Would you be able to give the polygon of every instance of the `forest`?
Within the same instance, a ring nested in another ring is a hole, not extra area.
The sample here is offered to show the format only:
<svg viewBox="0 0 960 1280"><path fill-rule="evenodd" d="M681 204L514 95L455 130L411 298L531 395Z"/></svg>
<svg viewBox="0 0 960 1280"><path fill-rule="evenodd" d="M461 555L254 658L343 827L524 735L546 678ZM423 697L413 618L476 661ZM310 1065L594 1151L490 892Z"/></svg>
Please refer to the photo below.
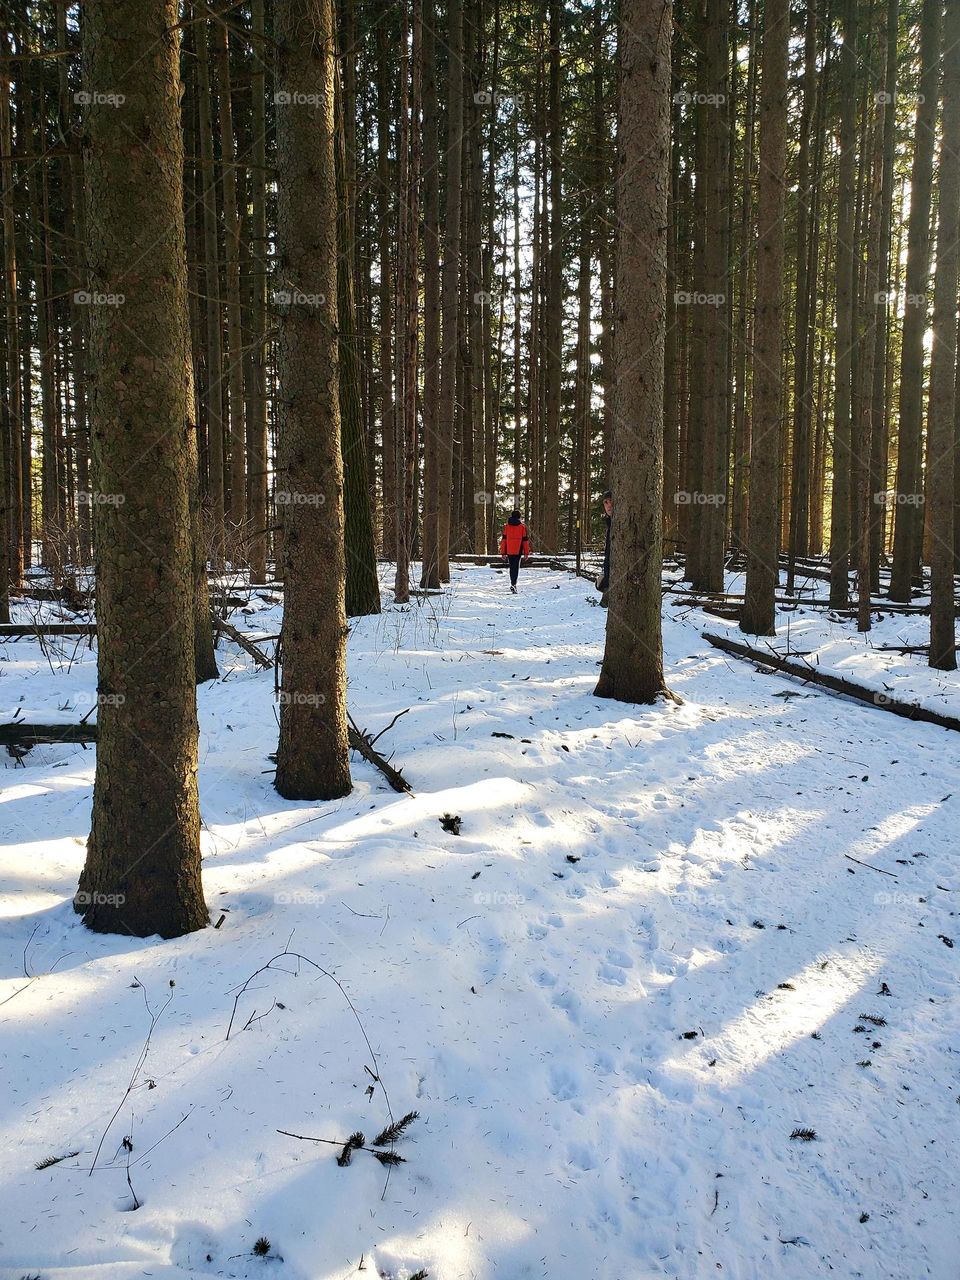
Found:
<svg viewBox="0 0 960 1280"><path fill-rule="evenodd" d="M62 0L0 0L0 841L1 1271L17 1280L195 1275L462 1280L578 1275L602 1280L954 1276L960 1161L945 1137L957 1117L957 617L960 595L960 0Z"/></svg>

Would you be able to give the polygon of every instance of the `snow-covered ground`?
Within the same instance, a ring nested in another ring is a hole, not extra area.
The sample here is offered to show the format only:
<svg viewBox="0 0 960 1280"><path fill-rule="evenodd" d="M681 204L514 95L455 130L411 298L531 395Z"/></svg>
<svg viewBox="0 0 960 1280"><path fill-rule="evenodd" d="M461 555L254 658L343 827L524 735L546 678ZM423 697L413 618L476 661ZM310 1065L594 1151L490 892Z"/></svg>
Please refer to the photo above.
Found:
<svg viewBox="0 0 960 1280"><path fill-rule="evenodd" d="M875 1277L956 1279L960 1228L960 1015L958 1011L957 736L756 671L704 644L699 627L723 631L723 621L668 604L665 638L669 682L684 704L632 708L592 697L606 620L588 583L550 570L528 570L514 599L501 572L459 569L450 594L352 624L350 711L372 733L409 708L379 743L405 771L416 797L393 794L375 769L356 759L354 794L332 805L286 803L272 791L273 677L232 646L224 652L223 680L199 690L205 888L215 928L172 942L96 936L84 930L71 909L90 813L93 749L41 746L1 774L3 924L0 934L0 1275L116 1280L212 1275L327 1280L366 1275L406 1280L423 1268L432 1280ZM0 648L0 720L79 720L96 701L93 654L64 640L45 658L29 639ZM852 628L804 611L791 615L789 643L861 680L957 713L956 678L928 673L921 656L870 652ZM277 1130L344 1141L414 1109L420 1113L396 1148L407 1160L388 1171L366 1150L339 1168L336 1147L290 1138ZM920 643L925 620L884 621L872 643ZM275 634L280 608L261 600L245 629ZM285 948L309 960L279 959L238 997L244 981ZM459 836L440 825L445 813L461 817Z"/></svg>

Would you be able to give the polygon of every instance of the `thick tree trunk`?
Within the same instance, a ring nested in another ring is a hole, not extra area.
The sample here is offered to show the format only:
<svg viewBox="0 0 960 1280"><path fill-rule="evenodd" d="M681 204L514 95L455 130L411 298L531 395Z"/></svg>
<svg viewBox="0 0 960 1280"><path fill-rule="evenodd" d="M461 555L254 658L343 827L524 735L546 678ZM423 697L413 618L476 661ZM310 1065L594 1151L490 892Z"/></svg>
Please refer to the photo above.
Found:
<svg viewBox="0 0 960 1280"><path fill-rule="evenodd" d="M91 306L92 424L98 635L98 742L91 833L75 906L93 930L170 937L200 928L208 921L201 888L192 591L193 554L190 524L187 308L180 112L178 6L174 0L115 0L114 4L86 6L83 27L84 81L123 95L122 106L91 105L85 121L88 249L91 284L98 293L123 295L123 305Z"/></svg>
<svg viewBox="0 0 960 1280"><path fill-rule="evenodd" d="M659 0L624 0L620 16L621 81L618 139L619 160L617 285L615 339L616 391L614 449L614 471L617 478L612 536L611 576L604 657L596 694L627 702L650 702L666 691L663 672L661 619L664 330L666 307L666 221L670 166L670 82L671 18Z"/></svg>
<svg viewBox="0 0 960 1280"><path fill-rule="evenodd" d="M334 86L335 46L331 0L277 0L275 8L276 85L290 100L277 108L277 267L283 285L306 300L290 307L280 319L277 355L278 387L278 445L277 496L284 506L283 557L285 604L281 638L283 661L276 788L287 799L334 799L351 791L346 710L346 641L343 489L337 363L337 263Z"/></svg>
<svg viewBox="0 0 960 1280"><path fill-rule="evenodd" d="M543 505L540 515L542 548L547 552L559 551L559 478L561 397L563 360L563 238L562 171L563 129L561 102L561 20L563 7L560 0L550 0L549 101L549 194L550 198L549 245L547 260L547 300L545 320L545 364L546 386L543 462Z"/></svg>
<svg viewBox="0 0 960 1280"><path fill-rule="evenodd" d="M760 151L758 203L757 288L753 381L753 419L750 459L750 483L751 501L748 531L745 597L739 628L748 634L775 635L775 598L779 574L779 501L780 447L783 410L783 229L787 128L787 69L790 28L789 0L764 0L764 20L761 97L759 117Z"/></svg>
<svg viewBox="0 0 960 1280"><path fill-rule="evenodd" d="M927 444L927 483L931 578L931 617L929 666L943 670L957 669L955 629L954 581L954 481L956 463L955 402L958 285L960 281L960 1L947 0L944 23L941 140L939 161L938 212Z"/></svg>

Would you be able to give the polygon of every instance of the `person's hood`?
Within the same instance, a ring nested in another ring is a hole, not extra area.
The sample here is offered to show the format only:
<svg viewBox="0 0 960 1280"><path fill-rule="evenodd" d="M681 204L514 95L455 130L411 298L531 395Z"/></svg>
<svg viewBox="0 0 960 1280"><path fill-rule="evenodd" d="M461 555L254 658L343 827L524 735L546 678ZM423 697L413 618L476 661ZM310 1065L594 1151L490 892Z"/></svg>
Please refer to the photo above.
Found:
<svg viewBox="0 0 960 1280"><path fill-rule="evenodd" d="M516 526L522 523L521 517L518 515L511 515L508 519L507 523Z"/></svg>

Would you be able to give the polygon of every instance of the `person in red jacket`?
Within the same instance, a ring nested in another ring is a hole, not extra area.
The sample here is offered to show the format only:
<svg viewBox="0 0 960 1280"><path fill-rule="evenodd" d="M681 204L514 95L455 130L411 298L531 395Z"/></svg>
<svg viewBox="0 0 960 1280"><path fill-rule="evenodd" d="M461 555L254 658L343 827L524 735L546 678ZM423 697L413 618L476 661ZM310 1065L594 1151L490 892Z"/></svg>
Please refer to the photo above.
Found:
<svg viewBox="0 0 960 1280"><path fill-rule="evenodd" d="M500 543L500 554L509 563L511 590L513 594L517 593L517 582L521 557L525 560L529 559L530 551L529 538L519 512L515 510L511 514L504 528Z"/></svg>

